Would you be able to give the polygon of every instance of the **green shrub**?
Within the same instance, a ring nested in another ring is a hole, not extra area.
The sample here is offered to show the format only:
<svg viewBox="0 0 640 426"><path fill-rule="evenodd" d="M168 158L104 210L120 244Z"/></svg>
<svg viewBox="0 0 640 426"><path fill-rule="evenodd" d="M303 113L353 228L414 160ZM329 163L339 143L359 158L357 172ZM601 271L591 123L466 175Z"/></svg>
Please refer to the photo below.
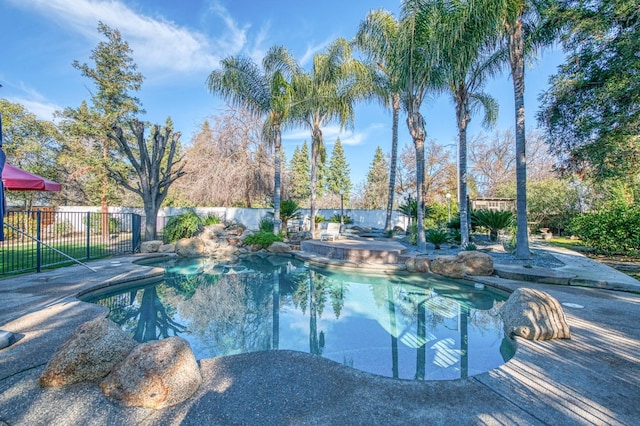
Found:
<svg viewBox="0 0 640 426"><path fill-rule="evenodd" d="M326 221L326 218L322 216L315 216L315 222L316 224Z"/></svg>
<svg viewBox="0 0 640 426"><path fill-rule="evenodd" d="M273 230L269 231L260 230L259 232L249 235L245 238L244 243L247 245L257 245L262 248L266 248L270 246L274 242L282 242L284 238L280 235L273 234Z"/></svg>
<svg viewBox="0 0 640 426"><path fill-rule="evenodd" d="M477 246L473 243L467 243L467 244L464 248L464 250L469 251L473 251L477 250Z"/></svg>
<svg viewBox="0 0 640 426"><path fill-rule="evenodd" d="M458 244L460 244L462 240L461 230L459 229L449 229L449 237L450 241L452 241Z"/></svg>
<svg viewBox="0 0 640 426"><path fill-rule="evenodd" d="M259 226L259 230L262 232L268 232L273 233L274 229L274 218L271 216L265 216L260 219Z"/></svg>
<svg viewBox="0 0 640 426"><path fill-rule="evenodd" d="M209 225L219 224L223 223L222 219L218 216L214 214L210 214L205 217L205 218L201 220L202 225L206 226Z"/></svg>
<svg viewBox="0 0 640 426"><path fill-rule="evenodd" d="M89 225L90 229L90 233L96 235L102 234L102 229L103 213L91 213ZM112 217L108 217L108 228L110 234L119 232L119 223L117 219Z"/></svg>
<svg viewBox="0 0 640 426"><path fill-rule="evenodd" d="M640 252L640 206L636 205L627 206L622 204L604 206L597 212L579 214L570 223L570 231L577 236L587 245L593 248L598 253L609 254L635 254Z"/></svg>
<svg viewBox="0 0 640 426"><path fill-rule="evenodd" d="M426 242L427 241L435 245L435 249L440 249L441 245L449 241L449 236L446 230L440 229L428 229L425 234L426 238Z"/></svg>
<svg viewBox="0 0 640 426"><path fill-rule="evenodd" d="M418 228L416 223L411 223L413 224L410 224L408 229L409 233L408 236L408 240L411 245L417 245L417 228Z"/></svg>
<svg viewBox="0 0 640 426"><path fill-rule="evenodd" d="M340 215L338 214L336 214L330 217L328 221L334 223L340 223ZM353 220L348 216L343 216L343 223L346 224L352 224L353 222Z"/></svg>
<svg viewBox="0 0 640 426"><path fill-rule="evenodd" d="M62 220L64 221L59 221L54 224L53 229L53 234L56 236L68 236L73 234L75 230L73 224L68 220Z"/></svg>
<svg viewBox="0 0 640 426"><path fill-rule="evenodd" d="M198 215L192 210L190 210L178 216L171 217L165 226L163 232L163 241L166 243L174 242L183 238L190 238L196 235L202 226L202 221Z"/></svg>
<svg viewBox="0 0 640 426"><path fill-rule="evenodd" d="M282 222L282 230L286 233L288 226L289 220L296 219L300 218L300 206L295 200L285 199L280 201L280 219ZM274 226L273 228L274 212L268 212L267 214L271 219L271 232L273 232ZM266 223L264 230L268 230ZM273 202L271 206L273 209ZM261 230L264 228L260 228Z"/></svg>
<svg viewBox="0 0 640 426"><path fill-rule="evenodd" d="M474 210L474 215L477 221L477 225L489 229L490 233L490 241L497 241L498 231L512 227L514 222L514 214L510 211L504 211L484 210Z"/></svg>

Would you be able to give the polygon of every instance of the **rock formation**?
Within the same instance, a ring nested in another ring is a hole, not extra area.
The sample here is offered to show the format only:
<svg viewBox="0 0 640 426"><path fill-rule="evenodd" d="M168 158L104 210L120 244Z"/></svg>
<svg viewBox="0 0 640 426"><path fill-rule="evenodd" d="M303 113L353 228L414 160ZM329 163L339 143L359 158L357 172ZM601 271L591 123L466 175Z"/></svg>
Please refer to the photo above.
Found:
<svg viewBox="0 0 640 426"><path fill-rule="evenodd" d="M529 288L517 288L510 296L501 309L500 314L503 320L505 333L509 336L519 336L529 340L570 339L570 329L568 325L561 305L555 298L545 292Z"/></svg>
<svg viewBox="0 0 640 426"><path fill-rule="evenodd" d="M91 381L101 379L109 373L115 365L122 361L136 346L136 342L123 331L113 322L105 318L99 318L80 325L58 349L45 368L39 380L41 386L50 387L61 386L83 381Z"/></svg>
<svg viewBox="0 0 640 426"><path fill-rule="evenodd" d="M106 396L117 400L127 407L142 407L156 409L162 409L184 401L194 394L202 382L202 377L194 355L188 342L180 337L172 337L161 340L145 343L136 347L123 362L116 367L99 385Z"/></svg>

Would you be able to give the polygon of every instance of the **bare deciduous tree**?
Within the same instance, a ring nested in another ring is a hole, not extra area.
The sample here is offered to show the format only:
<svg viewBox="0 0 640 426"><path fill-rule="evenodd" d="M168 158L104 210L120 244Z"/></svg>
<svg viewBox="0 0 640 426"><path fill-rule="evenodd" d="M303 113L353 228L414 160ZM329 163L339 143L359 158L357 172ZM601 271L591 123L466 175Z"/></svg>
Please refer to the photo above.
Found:
<svg viewBox="0 0 640 426"><path fill-rule="evenodd" d="M261 133L262 122L244 109L229 109L222 115L213 117L211 122L205 121L200 130L194 137L191 147L186 150L185 155L186 165L184 170L186 175L175 187L176 193L180 193L181 203L199 206L269 206L273 188L273 157L266 149Z"/></svg>
<svg viewBox="0 0 640 426"><path fill-rule="evenodd" d="M109 176L125 188L139 195L143 201L146 219L145 224L145 240L151 240L156 238L156 226L157 212L167 195L168 189L173 182L184 174L183 170L184 164L177 166L180 161L178 155L180 132L173 133L172 122L167 119L167 124L162 128L156 125L152 126L150 138L146 140L144 134L145 124L137 120L133 120L129 123L131 134L126 134L120 126L114 126L108 136L117 143L120 151L125 157L131 168L123 168L113 165L107 165Z"/></svg>
<svg viewBox="0 0 640 426"><path fill-rule="evenodd" d="M491 135L480 133L471 141L470 147L471 171L475 176L480 194L485 197L496 197L500 189L510 185L515 185L515 144L513 131L507 131L497 131ZM529 181L540 181L553 176L553 167L556 160L550 153L542 135L539 131L534 130L527 132L527 175Z"/></svg>

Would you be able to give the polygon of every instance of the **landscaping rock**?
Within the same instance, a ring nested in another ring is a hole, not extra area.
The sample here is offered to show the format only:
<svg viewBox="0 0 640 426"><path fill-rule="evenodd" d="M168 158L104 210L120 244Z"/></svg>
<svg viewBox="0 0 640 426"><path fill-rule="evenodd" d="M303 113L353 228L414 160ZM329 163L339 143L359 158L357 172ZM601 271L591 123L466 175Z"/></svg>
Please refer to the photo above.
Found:
<svg viewBox="0 0 640 426"><path fill-rule="evenodd" d="M233 224L226 228L226 234L230 236L242 236L246 230L245 226L241 224Z"/></svg>
<svg viewBox="0 0 640 426"><path fill-rule="evenodd" d="M431 262L430 268L433 273L441 275L447 277L456 278L460 278L464 276L465 272L465 267L463 261L456 256L436 256Z"/></svg>
<svg viewBox="0 0 640 426"><path fill-rule="evenodd" d="M179 403L191 397L196 391L202 382L202 377L194 355L188 342L180 337L172 337L158 341L153 341L137 346L122 363L117 366L99 385L106 396L117 400L127 407L142 407L156 409L162 409Z"/></svg>
<svg viewBox="0 0 640 426"><path fill-rule="evenodd" d="M466 275L477 276L489 276L493 275L494 267L493 257L489 254L476 251L462 251L457 254L457 257L464 265Z"/></svg>
<svg viewBox="0 0 640 426"><path fill-rule="evenodd" d="M425 273L430 272L430 262L428 258L424 257L410 257L405 263L406 268L408 272L414 272Z"/></svg>
<svg viewBox="0 0 640 426"><path fill-rule="evenodd" d="M208 225L203 228L203 231L201 235L204 238L209 238L214 239L220 236L222 236L226 234L225 229L225 225L223 224L211 224L213 225Z"/></svg>
<svg viewBox="0 0 640 426"><path fill-rule="evenodd" d="M57 350L45 368L39 380L40 385L44 387L57 387L83 381L91 381L103 378L120 362L131 352L136 345L135 341L111 321L105 318L100 318L81 324Z"/></svg>
<svg viewBox="0 0 640 426"><path fill-rule="evenodd" d="M546 292L529 288L517 288L510 296L501 309L500 313L503 320L505 333L509 336L519 336L529 340L570 339L570 329L567 323L562 307L558 301Z"/></svg>
<svg viewBox="0 0 640 426"><path fill-rule="evenodd" d="M160 247L163 245L163 241L159 240L153 240L151 241L145 241L141 243L140 250L141 253L154 253L158 252Z"/></svg>
<svg viewBox="0 0 640 426"><path fill-rule="evenodd" d="M271 244L267 249L268 252L273 253L282 253L291 251L291 247L286 243L282 242L278 242L276 241Z"/></svg>
<svg viewBox="0 0 640 426"><path fill-rule="evenodd" d="M176 249L176 245L174 244L164 244L158 248L158 252L161 253L174 253Z"/></svg>
<svg viewBox="0 0 640 426"><path fill-rule="evenodd" d="M201 257L207 255L207 249L206 245L204 241L198 238L185 238L179 240L176 244L176 252L179 256L186 257Z"/></svg>

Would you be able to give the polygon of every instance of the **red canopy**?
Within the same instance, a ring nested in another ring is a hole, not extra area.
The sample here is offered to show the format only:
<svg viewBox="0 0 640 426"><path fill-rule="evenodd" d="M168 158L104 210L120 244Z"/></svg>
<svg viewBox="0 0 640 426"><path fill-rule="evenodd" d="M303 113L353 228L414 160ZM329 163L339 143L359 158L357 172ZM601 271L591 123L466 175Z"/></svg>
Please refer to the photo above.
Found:
<svg viewBox="0 0 640 426"><path fill-rule="evenodd" d="M60 184L37 175L28 172L5 163L2 173L2 179L5 189L10 190L27 190L50 191L61 191L61 186Z"/></svg>

